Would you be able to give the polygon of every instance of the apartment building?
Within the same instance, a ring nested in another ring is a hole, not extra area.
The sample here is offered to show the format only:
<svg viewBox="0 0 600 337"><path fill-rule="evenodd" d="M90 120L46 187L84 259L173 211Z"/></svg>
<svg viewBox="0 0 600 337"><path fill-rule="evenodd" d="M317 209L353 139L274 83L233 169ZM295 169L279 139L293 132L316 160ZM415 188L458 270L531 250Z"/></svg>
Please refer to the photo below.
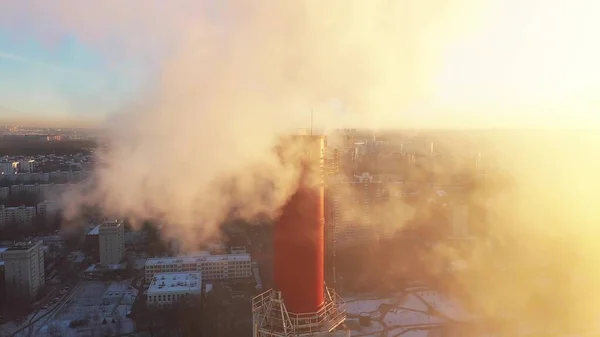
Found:
<svg viewBox="0 0 600 337"><path fill-rule="evenodd" d="M16 171L18 164L18 162L0 162L0 174L6 174L4 175L14 174Z"/></svg>
<svg viewBox="0 0 600 337"><path fill-rule="evenodd" d="M5 278L6 296L7 300L18 301L33 301L45 287L45 280L44 259L43 246L41 241L33 242L27 242L17 243L7 248L3 253L5 272Z"/></svg>
<svg viewBox="0 0 600 337"><path fill-rule="evenodd" d="M187 272L183 273L160 273L155 275L152 279L147 292L147 304L150 306L159 306L170 305L186 297L200 297L202 288L202 278L200 272Z"/></svg>
<svg viewBox="0 0 600 337"><path fill-rule="evenodd" d="M328 218L326 232L326 240L330 243L334 242L338 245L342 245L369 242L389 237L395 233L387 229L396 228L393 217L388 219L381 212L387 203L409 196L409 186L394 175L373 175L369 173L363 173L351 176L341 175L331 177L328 186Z"/></svg>
<svg viewBox="0 0 600 337"><path fill-rule="evenodd" d="M36 215L36 208L34 207L18 206L20 207L5 207L4 205L0 205L0 228L1 228L8 224L21 224L30 225L35 217Z"/></svg>
<svg viewBox="0 0 600 337"><path fill-rule="evenodd" d="M124 246L124 226L123 221L119 220L108 221L99 225L99 241L100 263L102 265L119 264L123 258L125 249Z"/></svg>
<svg viewBox="0 0 600 337"><path fill-rule="evenodd" d="M36 209L36 213L38 217L46 219L51 219L55 217L59 210L59 204L56 202L46 200L42 202L37 204Z"/></svg>
<svg viewBox="0 0 600 337"><path fill-rule="evenodd" d="M145 280L149 283L156 274L162 273L185 272L201 272L204 280L221 280L250 277L252 275L250 254L234 254L212 255L208 252L201 252L192 256L157 258L152 258L147 260L145 266Z"/></svg>
<svg viewBox="0 0 600 337"><path fill-rule="evenodd" d="M0 187L0 200L4 200L8 199L10 192L10 188L8 187Z"/></svg>
<svg viewBox="0 0 600 337"><path fill-rule="evenodd" d="M23 161L19 161L18 168L18 172L29 173L34 171L36 167L36 163L35 160L21 160Z"/></svg>
<svg viewBox="0 0 600 337"><path fill-rule="evenodd" d="M33 194L40 197L44 197L48 195L55 190L55 184L42 184L34 183L36 184L27 185L23 184L13 185L10 188L10 193L14 195L22 193L28 193Z"/></svg>
<svg viewBox="0 0 600 337"><path fill-rule="evenodd" d="M26 184L43 183L48 183L52 181L67 183L73 183L87 179L91 175L90 171L79 171L47 172L44 173L38 172L31 173L27 172L21 172L14 174L3 174L0 170L0 180L4 180Z"/></svg>

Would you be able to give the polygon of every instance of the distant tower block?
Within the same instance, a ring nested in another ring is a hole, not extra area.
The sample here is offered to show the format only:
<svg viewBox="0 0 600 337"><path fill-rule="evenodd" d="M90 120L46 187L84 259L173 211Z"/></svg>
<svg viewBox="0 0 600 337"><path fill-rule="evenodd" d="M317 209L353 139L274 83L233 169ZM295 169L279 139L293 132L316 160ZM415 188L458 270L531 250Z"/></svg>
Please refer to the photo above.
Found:
<svg viewBox="0 0 600 337"><path fill-rule="evenodd" d="M343 308L343 302L332 289L326 288L324 278L324 171L326 140L324 136L305 135L284 138L278 150L282 162L300 168L300 175L297 190L283 207L274 228L274 272L275 290L269 290L253 299L253 328L255 337L290 336L332 336L339 334L338 327L345 321L345 312Z"/></svg>

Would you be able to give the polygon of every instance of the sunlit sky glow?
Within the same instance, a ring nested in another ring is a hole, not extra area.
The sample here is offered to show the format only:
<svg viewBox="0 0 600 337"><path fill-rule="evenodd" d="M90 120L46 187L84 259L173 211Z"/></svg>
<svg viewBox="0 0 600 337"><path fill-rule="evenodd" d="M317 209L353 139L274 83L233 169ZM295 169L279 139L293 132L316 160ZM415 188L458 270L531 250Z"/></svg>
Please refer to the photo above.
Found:
<svg viewBox="0 0 600 337"><path fill-rule="evenodd" d="M393 25L390 29L407 29L399 35L398 46L406 45L406 53L419 56L411 59L422 74L418 92L408 104L399 104L397 113L419 126L438 124L449 126L505 126L598 127L600 119L600 45L596 42L600 29L600 3L593 0L568 1L564 0L458 0L442 2L434 0L413 0L398 9L398 20L412 22L405 25ZM201 1L204 7L184 0L178 6L154 1L145 19L116 15L117 23L103 31L91 23L83 29L78 29L91 13L113 17L108 5L100 5L86 13L74 9L70 12L64 8L79 8L74 3L65 0L54 6L35 0L9 0L0 4L0 115L57 116L103 116L125 107L151 84L176 30L163 32L160 27L145 35L150 26L166 27L183 17L161 18L162 14L186 12L185 19L196 15L217 18L219 13L209 13L208 0ZM231 18L220 18L221 25L228 26ZM125 7L135 7L136 1L130 1Z"/></svg>

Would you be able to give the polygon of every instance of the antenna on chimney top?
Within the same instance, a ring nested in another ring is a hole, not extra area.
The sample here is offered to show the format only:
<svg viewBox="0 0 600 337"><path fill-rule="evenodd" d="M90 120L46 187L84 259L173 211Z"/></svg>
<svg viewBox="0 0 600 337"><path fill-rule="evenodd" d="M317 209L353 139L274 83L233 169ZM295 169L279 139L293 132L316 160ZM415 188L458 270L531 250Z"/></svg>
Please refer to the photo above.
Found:
<svg viewBox="0 0 600 337"><path fill-rule="evenodd" d="M312 137L313 133L313 110L311 107L310 116L310 134Z"/></svg>

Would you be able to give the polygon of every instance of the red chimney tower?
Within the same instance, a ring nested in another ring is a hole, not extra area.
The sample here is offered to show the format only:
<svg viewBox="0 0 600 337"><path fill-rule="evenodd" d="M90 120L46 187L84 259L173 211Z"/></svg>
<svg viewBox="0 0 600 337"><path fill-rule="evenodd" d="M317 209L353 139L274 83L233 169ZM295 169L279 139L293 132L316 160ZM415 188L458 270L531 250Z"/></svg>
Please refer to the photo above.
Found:
<svg viewBox="0 0 600 337"><path fill-rule="evenodd" d="M324 270L324 176L326 138L322 136L305 135L285 137L277 150L284 165L293 165L300 170L297 190L282 208L274 229L274 278L275 288L255 297L253 303L254 336L322 336L337 329L345 321L344 303L334 291L325 287Z"/></svg>
<svg viewBox="0 0 600 337"><path fill-rule="evenodd" d="M305 313L316 312L322 307L324 300L324 205L323 167L325 154L325 136L300 136L293 138L291 146L295 147L289 155L293 157L300 156L291 160L297 160L301 173L298 189L287 202L275 226L274 241L274 278L276 290L281 291L288 311L295 313Z"/></svg>

